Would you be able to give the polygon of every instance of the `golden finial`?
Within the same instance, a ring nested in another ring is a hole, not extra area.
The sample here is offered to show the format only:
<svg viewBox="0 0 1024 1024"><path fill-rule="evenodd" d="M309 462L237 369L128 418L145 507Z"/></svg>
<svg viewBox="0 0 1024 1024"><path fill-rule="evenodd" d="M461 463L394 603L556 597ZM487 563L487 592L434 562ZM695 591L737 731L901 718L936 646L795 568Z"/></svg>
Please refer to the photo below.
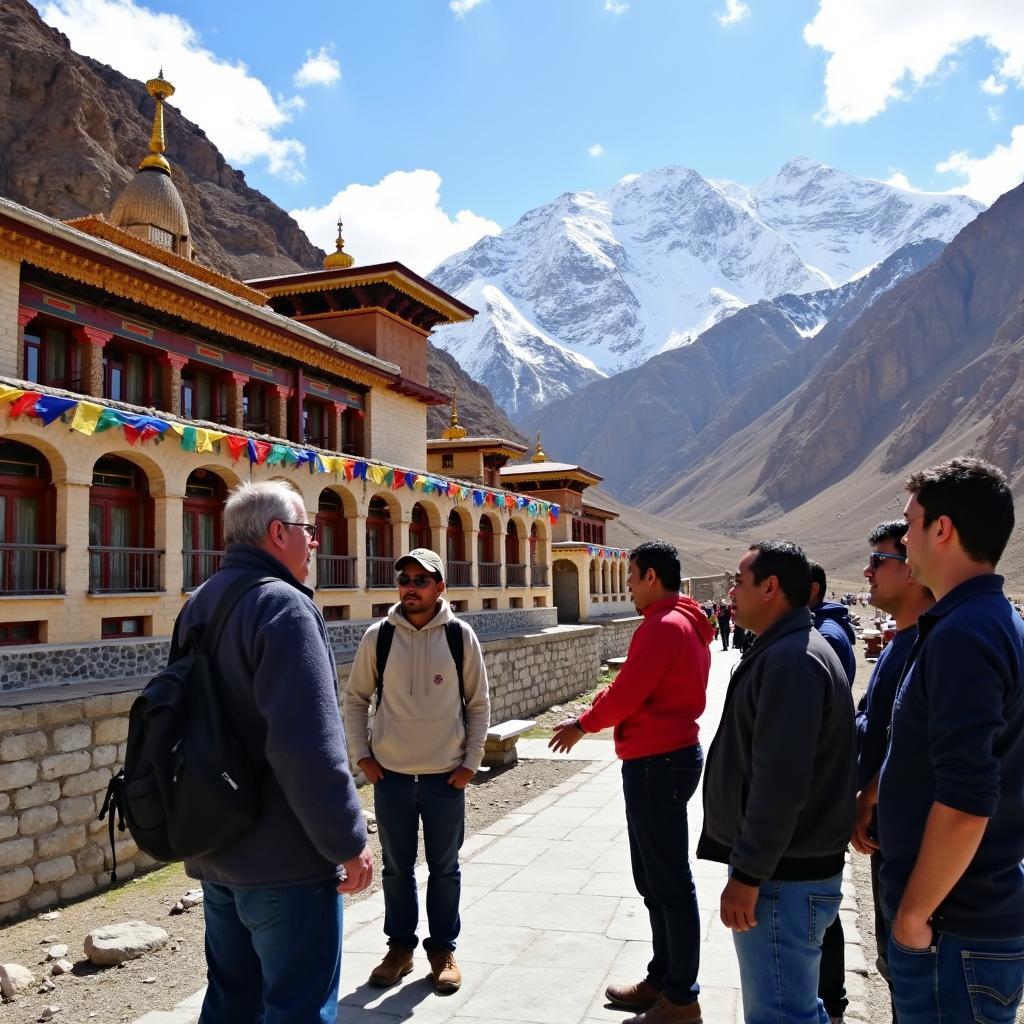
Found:
<svg viewBox="0 0 1024 1024"><path fill-rule="evenodd" d="M343 221L339 218L337 224L338 228L338 232L336 240L336 251L326 256L323 262L326 269L346 269L352 266L354 262L354 258L349 254L344 252L344 239L342 235Z"/></svg>
<svg viewBox="0 0 1024 1024"><path fill-rule="evenodd" d="M460 425L458 417L457 398L457 385L452 394L450 405L450 425L442 433L442 438L448 440L461 439L467 437L467 430Z"/></svg>
<svg viewBox="0 0 1024 1024"><path fill-rule="evenodd" d="M542 448L541 437L541 432L537 431L536 440L535 452L531 459L531 463L542 463L548 461L548 457Z"/></svg>
<svg viewBox="0 0 1024 1024"><path fill-rule="evenodd" d="M139 169L156 168L169 174L171 169L169 162L163 155L166 149L164 126L164 101L175 93L175 88L163 78L162 67L157 77L146 82L146 89L156 102L148 154L139 165Z"/></svg>

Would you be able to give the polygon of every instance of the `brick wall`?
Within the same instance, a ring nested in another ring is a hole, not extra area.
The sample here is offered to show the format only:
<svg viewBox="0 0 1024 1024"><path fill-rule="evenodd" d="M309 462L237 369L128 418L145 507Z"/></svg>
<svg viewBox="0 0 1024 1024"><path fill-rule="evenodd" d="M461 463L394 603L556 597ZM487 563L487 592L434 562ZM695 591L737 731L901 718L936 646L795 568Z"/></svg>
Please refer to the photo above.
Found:
<svg viewBox="0 0 1024 1024"><path fill-rule="evenodd" d="M604 620L596 623L602 627L601 632L600 656L603 662L609 658L625 656L632 636L642 620L641 616L633 615L624 618Z"/></svg>
<svg viewBox="0 0 1024 1024"><path fill-rule="evenodd" d="M108 885L111 860L106 824L96 819L110 778L123 764L130 706L138 690L95 696L74 696L74 688L63 687L51 703L43 699L44 691L36 691L36 703L0 708L0 920L21 916L86 895ZM620 655L626 652L616 638L626 638L625 624L550 627L539 633L484 641L483 647L490 683L493 722L532 716L593 687L610 643ZM127 833L115 833L119 880L156 863L139 851ZM346 680L352 663L339 663L339 679Z"/></svg>
<svg viewBox="0 0 1024 1024"><path fill-rule="evenodd" d="M381 389L374 389L367 397L366 417L364 424L367 453L368 457L403 467L417 468L423 465L426 451L426 418L423 405L415 400Z"/></svg>
<svg viewBox="0 0 1024 1024"><path fill-rule="evenodd" d="M0 258L0 375L15 376L17 372L19 341L19 332L17 316L18 308L20 269L20 263Z"/></svg>

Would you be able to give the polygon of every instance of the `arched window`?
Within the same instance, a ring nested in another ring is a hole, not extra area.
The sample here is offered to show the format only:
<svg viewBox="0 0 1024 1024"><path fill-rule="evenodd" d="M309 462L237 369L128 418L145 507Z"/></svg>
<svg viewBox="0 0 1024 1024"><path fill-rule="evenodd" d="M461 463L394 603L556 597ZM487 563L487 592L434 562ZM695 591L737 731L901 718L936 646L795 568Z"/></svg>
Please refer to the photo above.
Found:
<svg viewBox="0 0 1024 1024"><path fill-rule="evenodd" d="M469 586L471 581L470 572L470 563L466 560L465 535L462 519L457 511L453 509L450 513L446 529L446 566L447 576L446 581L448 586Z"/></svg>
<svg viewBox="0 0 1024 1024"><path fill-rule="evenodd" d="M37 594L62 592L61 555L63 550L55 548L55 492L52 484L49 464L45 456L30 446L0 439L0 594Z"/></svg>
<svg viewBox="0 0 1024 1024"><path fill-rule="evenodd" d="M477 549L478 560L478 579L480 587L497 587L501 586L500 571L500 564L496 560L495 536L492 522L488 516L483 516L480 521Z"/></svg>
<svg viewBox="0 0 1024 1024"><path fill-rule="evenodd" d="M348 523L345 517L341 496L329 489L321 491L316 520L320 527L319 546L317 553L317 588L355 587L355 557L348 554Z"/></svg>
<svg viewBox="0 0 1024 1024"><path fill-rule="evenodd" d="M393 587L392 561L393 555L391 521L390 512L386 503L382 498L376 497L369 502L366 528L367 584L372 587Z"/></svg>
<svg viewBox="0 0 1024 1024"><path fill-rule="evenodd" d="M153 550L153 505L145 472L125 459L109 454L98 459L94 467L89 506L90 592L156 591L160 589L160 552Z"/></svg>
<svg viewBox="0 0 1024 1024"><path fill-rule="evenodd" d="M196 469L187 478L183 507L183 589L190 590L198 586L212 575L219 567L223 551L222 513L226 494L226 485L216 473L205 469Z"/></svg>
<svg viewBox="0 0 1024 1024"><path fill-rule="evenodd" d="M409 533L410 550L418 548L430 548L431 544L429 519L425 508L420 503L416 503L412 510Z"/></svg>

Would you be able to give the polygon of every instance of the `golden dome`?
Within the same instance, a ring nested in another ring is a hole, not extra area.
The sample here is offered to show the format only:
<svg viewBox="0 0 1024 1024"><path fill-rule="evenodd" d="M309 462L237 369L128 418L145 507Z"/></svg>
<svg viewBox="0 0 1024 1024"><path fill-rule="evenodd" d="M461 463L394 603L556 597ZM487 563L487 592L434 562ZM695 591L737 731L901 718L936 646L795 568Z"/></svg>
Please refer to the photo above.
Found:
<svg viewBox="0 0 1024 1024"><path fill-rule="evenodd" d="M342 221L339 217L337 224L338 228L338 232L336 240L336 251L326 256L323 262L325 269L347 269L352 266L354 262L354 258L349 254L344 251L344 239L342 235Z"/></svg>

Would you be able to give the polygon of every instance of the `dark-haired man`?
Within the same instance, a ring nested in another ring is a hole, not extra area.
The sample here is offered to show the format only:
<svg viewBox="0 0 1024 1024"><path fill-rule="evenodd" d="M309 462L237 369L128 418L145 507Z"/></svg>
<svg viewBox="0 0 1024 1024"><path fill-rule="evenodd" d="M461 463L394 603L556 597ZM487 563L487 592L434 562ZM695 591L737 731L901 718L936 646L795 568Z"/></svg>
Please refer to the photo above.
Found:
<svg viewBox="0 0 1024 1024"><path fill-rule="evenodd" d="M897 633L887 645L876 663L857 713L858 747L858 779L857 818L852 844L859 852L871 855L871 876L875 913L875 932L879 971L888 982L890 977L887 957L889 930L881 904L880 871L883 858L878 850L875 814L877 799L878 774L885 756L895 693L917 636L917 620L935 604L931 591L913 579L908 566L903 538L907 524L901 519L878 524L868 537L871 550L863 573L868 582L872 605L893 617Z"/></svg>
<svg viewBox="0 0 1024 1024"><path fill-rule="evenodd" d="M733 931L739 966L746 1024L827 1024L828 1018L817 994L821 943L825 931L838 914L844 856L854 819L855 731L851 690L835 652L814 628L807 604L810 594L810 568L802 549L787 540L754 544L740 562L731 595L737 623L758 636L733 673L718 731L710 749L704 785L704 825L697 856L728 863L731 873L720 900L721 921Z"/></svg>
<svg viewBox="0 0 1024 1024"><path fill-rule="evenodd" d="M912 475L907 483L905 546L913 578L933 591L937 603L919 619L918 636L894 701L890 742L879 780L878 818L883 864L881 875L883 907L892 920L888 952L895 1007L900 1024L976 1020L1014 1022L1024 980L1024 789L1024 625L1002 593L1003 579L993 573L1014 527L1013 499L1002 471L976 458L958 458Z"/></svg>
<svg viewBox="0 0 1024 1024"><path fill-rule="evenodd" d="M654 954L642 982L610 985L605 993L614 1006L638 1011L626 1024L700 1024L697 980L701 935L696 892L688 861L687 802L699 782L703 759L697 720L704 711L714 630L698 603L680 594L681 571L677 550L667 543L651 540L631 551L626 585L643 620L631 639L627 659L612 684L597 694L588 712L557 725L550 746L557 751L569 751L584 734L614 726L615 750L621 761L627 826L634 882L649 911Z"/></svg>
<svg viewBox="0 0 1024 1024"><path fill-rule="evenodd" d="M394 562L399 601L363 634L345 690L344 719L351 754L374 789L374 804L383 858L384 926L389 951L368 978L372 985L388 987L412 971L418 924L418 902L415 870L420 820L428 872L426 905L429 933L424 941L434 989L447 994L461 987L462 976L453 954L460 927L461 874L458 855L464 838L465 788L481 764L489 717L488 681L480 644L471 626L456 618L444 596L444 564L436 552L418 547ZM448 631L457 626L462 643L454 648ZM376 693L375 711L369 719L370 702ZM454 660L461 645L461 666ZM381 630L391 639L381 643Z"/></svg>
<svg viewBox="0 0 1024 1024"><path fill-rule="evenodd" d="M825 569L820 563L810 560L811 582L811 593L809 604L814 620L815 627L833 648L839 658L852 688L856 671L856 658L853 646L856 640L856 634L850 621L848 608L841 604L825 600L827 581Z"/></svg>

